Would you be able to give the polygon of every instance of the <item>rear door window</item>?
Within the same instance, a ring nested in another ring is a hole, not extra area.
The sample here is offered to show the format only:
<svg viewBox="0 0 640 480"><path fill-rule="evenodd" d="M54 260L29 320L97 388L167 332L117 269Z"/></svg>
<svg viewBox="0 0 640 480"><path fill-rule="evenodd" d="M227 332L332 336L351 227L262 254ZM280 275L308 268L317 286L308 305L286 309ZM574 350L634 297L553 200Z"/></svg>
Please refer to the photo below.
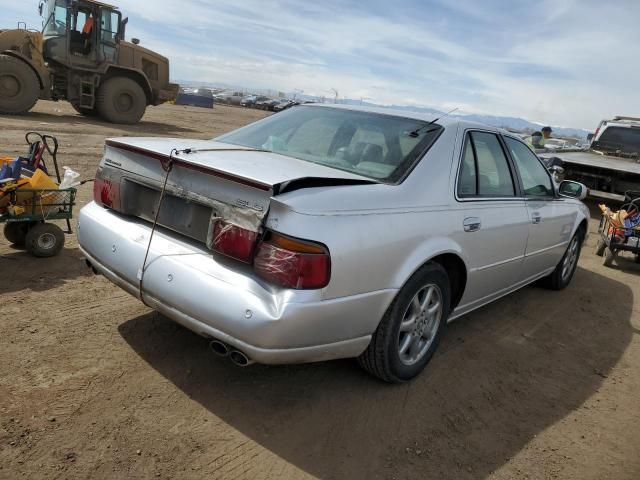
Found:
<svg viewBox="0 0 640 480"><path fill-rule="evenodd" d="M458 181L457 192L459 197L515 197L515 190L513 178L509 166L508 161L497 136L491 133L475 131L469 133L466 137Z"/></svg>

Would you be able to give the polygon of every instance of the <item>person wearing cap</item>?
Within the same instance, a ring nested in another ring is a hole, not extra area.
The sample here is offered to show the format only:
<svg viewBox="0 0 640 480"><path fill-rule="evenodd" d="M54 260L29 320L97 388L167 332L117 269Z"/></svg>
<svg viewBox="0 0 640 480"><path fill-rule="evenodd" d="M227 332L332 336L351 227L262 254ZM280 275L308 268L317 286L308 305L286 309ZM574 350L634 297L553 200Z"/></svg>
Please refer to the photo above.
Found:
<svg viewBox="0 0 640 480"><path fill-rule="evenodd" d="M535 149L540 149L544 148L544 138L543 133L539 132L541 131L537 131L532 133L531 137L529 137L529 144Z"/></svg>
<svg viewBox="0 0 640 480"><path fill-rule="evenodd" d="M552 129L548 126L546 126L541 129L541 131L537 131L533 132L528 142L534 149L545 149L545 140L551 138Z"/></svg>

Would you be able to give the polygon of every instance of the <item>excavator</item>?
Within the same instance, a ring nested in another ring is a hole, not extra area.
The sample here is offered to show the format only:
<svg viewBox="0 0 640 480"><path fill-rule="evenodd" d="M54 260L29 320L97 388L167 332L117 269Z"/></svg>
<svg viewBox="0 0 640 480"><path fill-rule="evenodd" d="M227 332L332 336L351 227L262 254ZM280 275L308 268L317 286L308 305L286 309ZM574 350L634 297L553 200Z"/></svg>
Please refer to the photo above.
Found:
<svg viewBox="0 0 640 480"><path fill-rule="evenodd" d="M134 124L140 121L149 105L157 105L176 99L180 86L169 82L169 62L167 58L141 46L139 39L125 40L125 31L128 21L116 7L92 0L46 0L39 3L38 11L43 20L42 31L28 30L24 22L19 23L17 29L0 30L0 114L19 115L29 112L39 99L70 102L74 109L82 115L100 117L108 122L120 124Z"/></svg>

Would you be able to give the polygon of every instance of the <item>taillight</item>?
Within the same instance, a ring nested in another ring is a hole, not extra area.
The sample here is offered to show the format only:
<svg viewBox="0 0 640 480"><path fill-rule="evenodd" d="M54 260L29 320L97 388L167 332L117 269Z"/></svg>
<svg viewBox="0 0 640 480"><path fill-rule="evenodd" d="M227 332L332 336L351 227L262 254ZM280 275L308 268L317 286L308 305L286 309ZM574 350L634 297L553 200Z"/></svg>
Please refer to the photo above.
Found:
<svg viewBox="0 0 640 480"><path fill-rule="evenodd" d="M119 183L115 183L109 180L96 176L93 189L95 202L102 206L110 208L119 208L120 198L120 188Z"/></svg>
<svg viewBox="0 0 640 480"><path fill-rule="evenodd" d="M257 238L257 233L226 222L220 219L213 226L213 231L211 241L209 247L214 251L247 263L251 261Z"/></svg>
<svg viewBox="0 0 640 480"><path fill-rule="evenodd" d="M329 253L325 247L316 243L290 238L270 231L264 242L260 244L254 263L254 269L259 276L269 282L283 287L297 289L317 289L322 288L328 284L330 277L331 262Z"/></svg>

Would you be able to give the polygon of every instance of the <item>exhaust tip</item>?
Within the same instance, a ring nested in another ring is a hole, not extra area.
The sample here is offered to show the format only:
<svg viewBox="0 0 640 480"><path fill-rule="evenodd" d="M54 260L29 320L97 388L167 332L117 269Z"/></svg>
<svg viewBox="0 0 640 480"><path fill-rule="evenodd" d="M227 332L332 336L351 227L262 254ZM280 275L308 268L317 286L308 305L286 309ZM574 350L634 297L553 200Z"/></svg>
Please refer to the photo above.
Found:
<svg viewBox="0 0 640 480"><path fill-rule="evenodd" d="M230 355L230 360L236 365L241 367L245 367L253 363L245 354L239 351L235 350L230 352L229 357Z"/></svg>
<svg viewBox="0 0 640 480"><path fill-rule="evenodd" d="M217 340L212 340L209 344L210 349L217 355L224 357L228 356L230 353L230 351L226 344Z"/></svg>

